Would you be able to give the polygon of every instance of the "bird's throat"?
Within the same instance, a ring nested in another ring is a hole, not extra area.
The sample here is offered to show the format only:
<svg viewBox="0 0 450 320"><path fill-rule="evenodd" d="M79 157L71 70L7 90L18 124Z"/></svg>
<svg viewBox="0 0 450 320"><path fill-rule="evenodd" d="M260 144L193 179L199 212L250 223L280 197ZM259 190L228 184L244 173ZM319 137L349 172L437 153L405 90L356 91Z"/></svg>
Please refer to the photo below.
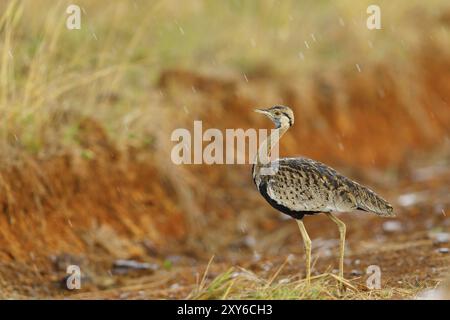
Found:
<svg viewBox="0 0 450 320"><path fill-rule="evenodd" d="M285 126L281 126L271 131L271 133L264 141L260 146L257 153L256 158L254 169L254 173L258 171L261 167L267 166L266 167L270 165L270 159L272 152L273 148L279 141L284 134L290 127L286 124Z"/></svg>

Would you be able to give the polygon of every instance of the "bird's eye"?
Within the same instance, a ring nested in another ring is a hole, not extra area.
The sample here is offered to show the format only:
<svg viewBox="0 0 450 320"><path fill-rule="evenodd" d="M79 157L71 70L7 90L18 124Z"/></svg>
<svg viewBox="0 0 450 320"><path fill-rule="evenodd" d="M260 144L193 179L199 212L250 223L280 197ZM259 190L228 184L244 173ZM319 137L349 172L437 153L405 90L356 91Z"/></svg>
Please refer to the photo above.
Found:
<svg viewBox="0 0 450 320"><path fill-rule="evenodd" d="M282 114L278 111L276 111L275 110L274 115L279 116Z"/></svg>

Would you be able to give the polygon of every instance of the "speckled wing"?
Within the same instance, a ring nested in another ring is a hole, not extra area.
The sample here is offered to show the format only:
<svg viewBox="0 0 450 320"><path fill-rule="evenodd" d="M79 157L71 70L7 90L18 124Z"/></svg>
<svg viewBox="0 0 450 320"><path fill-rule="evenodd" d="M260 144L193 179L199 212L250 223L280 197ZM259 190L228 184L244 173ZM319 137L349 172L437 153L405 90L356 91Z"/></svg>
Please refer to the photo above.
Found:
<svg viewBox="0 0 450 320"><path fill-rule="evenodd" d="M276 174L264 177L267 185L267 193L270 198L278 204L294 211L331 212L345 212L358 209L366 211L371 211L383 216L392 216L392 207L383 199L367 188L351 180L340 174L335 170L317 161L306 158L284 158L275 161L278 166L278 170Z"/></svg>

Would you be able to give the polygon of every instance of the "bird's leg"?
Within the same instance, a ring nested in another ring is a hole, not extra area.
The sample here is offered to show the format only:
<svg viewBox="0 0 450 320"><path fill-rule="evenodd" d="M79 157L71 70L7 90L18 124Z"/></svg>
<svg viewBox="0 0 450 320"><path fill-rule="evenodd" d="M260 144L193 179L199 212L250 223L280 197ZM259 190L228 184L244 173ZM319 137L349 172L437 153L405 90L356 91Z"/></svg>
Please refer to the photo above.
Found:
<svg viewBox="0 0 450 320"><path fill-rule="evenodd" d="M302 220L298 219L297 221L303 240L305 248L306 260L306 279L308 287L310 284L310 276L311 270L310 272L311 256L311 241L307 232L305 228L304 224Z"/></svg>
<svg viewBox="0 0 450 320"><path fill-rule="evenodd" d="M340 236L340 252L339 271L339 275L342 279L343 278L344 258L345 240L346 230L346 226L343 221L339 220L336 216L331 213L326 213L326 214L331 220L337 224L339 230Z"/></svg>

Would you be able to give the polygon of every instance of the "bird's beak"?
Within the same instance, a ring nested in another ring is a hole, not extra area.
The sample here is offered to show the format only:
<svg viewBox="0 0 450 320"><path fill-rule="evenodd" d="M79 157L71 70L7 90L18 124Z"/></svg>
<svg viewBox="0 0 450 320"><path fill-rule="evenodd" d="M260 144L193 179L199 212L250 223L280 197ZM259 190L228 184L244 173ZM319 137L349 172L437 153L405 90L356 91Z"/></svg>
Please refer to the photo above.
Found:
<svg viewBox="0 0 450 320"><path fill-rule="evenodd" d="M254 111L257 113L262 113L260 114L268 115L269 113L269 112L263 109L255 109Z"/></svg>

